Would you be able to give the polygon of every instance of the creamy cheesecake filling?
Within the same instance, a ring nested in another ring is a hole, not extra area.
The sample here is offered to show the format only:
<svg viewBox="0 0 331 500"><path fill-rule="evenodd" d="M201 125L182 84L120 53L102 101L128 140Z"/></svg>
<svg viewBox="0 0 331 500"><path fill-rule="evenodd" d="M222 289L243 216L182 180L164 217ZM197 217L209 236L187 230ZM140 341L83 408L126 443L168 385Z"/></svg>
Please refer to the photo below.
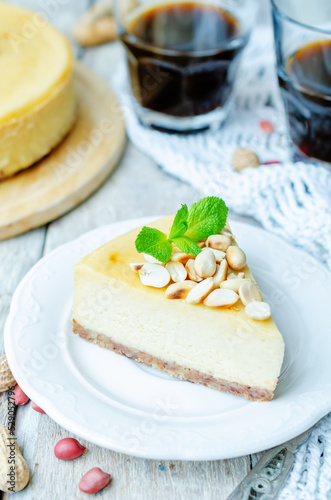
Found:
<svg viewBox="0 0 331 500"><path fill-rule="evenodd" d="M159 294L151 295L138 288L130 287L123 282L101 274L83 264L77 264L75 276L75 296L74 319L81 327L103 335L115 342L147 353L167 363L175 363L198 371L216 378L252 387L258 387L273 391L276 386L284 351L283 341L272 320L257 322L246 317L241 305L233 309L211 310L203 306L193 307L183 301L169 301Z"/></svg>
<svg viewBox="0 0 331 500"><path fill-rule="evenodd" d="M273 396L273 391L257 387L252 387L216 378L212 376L177 364L173 362L165 362L159 358L143 352L137 349L130 348L125 345L117 343L104 335L84 328L73 320L73 331L82 338L100 346L116 352L117 354L124 355L138 362L157 369L166 371L167 373L180 379L204 385L204 386L224 392L229 392L237 396L241 396L252 401L270 401Z"/></svg>

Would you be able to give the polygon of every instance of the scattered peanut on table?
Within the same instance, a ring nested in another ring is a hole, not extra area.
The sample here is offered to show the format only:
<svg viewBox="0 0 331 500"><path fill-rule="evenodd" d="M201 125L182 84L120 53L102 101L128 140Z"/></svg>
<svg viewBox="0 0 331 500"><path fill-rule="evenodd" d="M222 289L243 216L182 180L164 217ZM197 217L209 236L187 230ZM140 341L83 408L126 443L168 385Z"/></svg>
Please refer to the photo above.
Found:
<svg viewBox="0 0 331 500"><path fill-rule="evenodd" d="M79 443L76 439L72 438L64 438L59 441L55 446L54 451L55 456L59 459L64 460L71 460L80 457L85 452L86 448Z"/></svg>
<svg viewBox="0 0 331 500"><path fill-rule="evenodd" d="M245 168L248 167L258 167L261 163L258 157L253 151L244 149L237 149L233 155L232 160L233 167L235 171L239 172Z"/></svg>
<svg viewBox="0 0 331 500"><path fill-rule="evenodd" d="M82 16L73 28L73 35L78 43L83 46L94 46L113 41L117 38L116 24L112 10L112 2L109 0L105 0L97 3Z"/></svg>
<svg viewBox="0 0 331 500"><path fill-rule="evenodd" d="M39 413L45 414L44 413L46 412L43 410L32 401L31 400L31 405L32 409Z"/></svg>
<svg viewBox="0 0 331 500"><path fill-rule="evenodd" d="M106 473L99 468L95 467L88 471L81 479L79 483L79 489L83 492L90 494L94 494L97 493L106 487L110 483L112 478L110 474Z"/></svg>
<svg viewBox="0 0 331 500"><path fill-rule="evenodd" d="M19 448L15 437L4 424L0 424L0 490L9 493L17 492L23 490L28 484L30 477L29 468Z"/></svg>
<svg viewBox="0 0 331 500"><path fill-rule="evenodd" d="M29 397L25 394L18 384L16 384L13 394L13 398L16 405L24 405L29 401Z"/></svg>
<svg viewBox="0 0 331 500"><path fill-rule="evenodd" d="M2 355L0 358L0 393L6 391L15 385L16 383L15 379L9 367L6 355Z"/></svg>

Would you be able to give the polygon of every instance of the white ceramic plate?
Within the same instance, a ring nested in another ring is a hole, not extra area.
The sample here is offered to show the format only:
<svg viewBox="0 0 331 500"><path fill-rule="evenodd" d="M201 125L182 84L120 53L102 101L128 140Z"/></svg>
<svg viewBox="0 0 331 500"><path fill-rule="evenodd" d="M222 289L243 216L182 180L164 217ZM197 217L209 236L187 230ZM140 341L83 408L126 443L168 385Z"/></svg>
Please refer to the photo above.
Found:
<svg viewBox="0 0 331 500"><path fill-rule="evenodd" d="M253 403L240 398L176 379L85 341L72 333L71 324L73 285L73 267L83 256L107 241L139 225L147 223L150 218L121 222L100 228L56 249L36 264L22 281L14 295L5 330L5 349L14 375L25 392L57 422L66 429L92 442L117 451L147 458L203 460L227 458L258 452L281 443L303 432L331 410L331 317L329 313L331 301L331 276L320 264L303 252L292 247L274 236L254 227L233 222L233 230L239 243L247 253L248 261L266 300L271 304L274 317L285 339L286 354L280 379L274 400L266 403Z"/></svg>

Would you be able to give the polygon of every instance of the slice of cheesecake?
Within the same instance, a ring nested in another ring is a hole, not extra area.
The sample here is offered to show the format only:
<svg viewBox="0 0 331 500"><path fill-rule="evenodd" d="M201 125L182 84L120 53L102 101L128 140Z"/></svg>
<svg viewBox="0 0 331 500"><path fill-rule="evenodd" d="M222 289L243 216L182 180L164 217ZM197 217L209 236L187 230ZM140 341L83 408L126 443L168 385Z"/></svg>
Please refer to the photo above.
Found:
<svg viewBox="0 0 331 500"><path fill-rule="evenodd" d="M284 347L282 336L272 318L262 319L268 305L262 302L255 284L251 303L244 286L238 294L233 289L239 290L238 282L251 286L255 281L247 265L242 268L245 278L234 274L225 261L220 259L216 271L220 276L221 266L225 272L222 281L208 286L214 278L195 278L199 283L194 282L194 267L189 274L190 279L180 276L182 267L147 264L154 271L158 267L161 281L157 286L161 286L167 269L174 278L185 279L176 285L166 277L164 287L158 288L143 285L144 273L137 272L142 265L131 266L144 260L135 248L135 239L142 228L138 228L109 242L82 259L75 267L75 281L73 327L76 334L101 346L145 364L166 371L171 375L221 391L225 391L255 401L267 401L272 399L283 361ZM173 218L166 217L150 225L168 234ZM175 260L186 261L189 256L179 255ZM145 278L150 279L150 275L145 273ZM237 247L233 240L231 247Z"/></svg>

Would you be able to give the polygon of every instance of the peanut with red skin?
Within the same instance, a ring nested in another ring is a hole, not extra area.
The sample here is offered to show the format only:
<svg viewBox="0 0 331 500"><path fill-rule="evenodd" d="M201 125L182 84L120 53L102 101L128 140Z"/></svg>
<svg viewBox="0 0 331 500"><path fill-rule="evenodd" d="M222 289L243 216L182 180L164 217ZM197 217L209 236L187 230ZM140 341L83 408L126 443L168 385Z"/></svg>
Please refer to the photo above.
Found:
<svg viewBox="0 0 331 500"><path fill-rule="evenodd" d="M54 448L54 453L57 458L63 460L71 460L80 457L84 452L87 449L79 443L76 439L72 438L64 438L57 443Z"/></svg>
<svg viewBox="0 0 331 500"><path fill-rule="evenodd" d="M79 489L83 492L91 494L97 493L107 486L111 480L111 475L102 471L100 468L96 467L88 471L81 479L79 483Z"/></svg>
<svg viewBox="0 0 331 500"><path fill-rule="evenodd" d="M13 394L13 398L16 405L24 405L28 402L30 398L25 394L18 384L16 384Z"/></svg>
<svg viewBox="0 0 331 500"><path fill-rule="evenodd" d="M45 414L45 411L43 410L32 401L31 400L31 405L32 409L36 411L37 412Z"/></svg>
<svg viewBox="0 0 331 500"><path fill-rule="evenodd" d="M274 130L274 125L268 120L261 120L259 123L261 129L268 134L271 134Z"/></svg>

